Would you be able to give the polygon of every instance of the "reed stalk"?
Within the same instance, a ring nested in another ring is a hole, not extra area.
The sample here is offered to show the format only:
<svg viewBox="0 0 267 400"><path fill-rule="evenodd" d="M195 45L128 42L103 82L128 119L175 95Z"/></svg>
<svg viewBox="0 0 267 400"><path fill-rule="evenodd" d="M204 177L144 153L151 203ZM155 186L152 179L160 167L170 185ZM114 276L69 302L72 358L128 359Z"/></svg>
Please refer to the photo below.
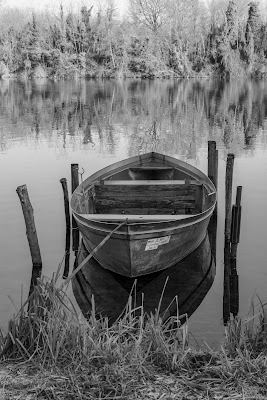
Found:
<svg viewBox="0 0 267 400"><path fill-rule="evenodd" d="M173 347L185 343L185 330L181 328L181 324L179 320L179 314L163 323L158 310L153 314L145 315L143 307L135 307L133 300L134 294L130 294L128 302L123 313L114 324L110 326L108 319L96 315L94 304L94 299L92 299L92 312L90 317L87 321L79 315L75 307L67 296L66 291L57 286L58 272L51 281L42 276L29 298L22 306L16 317L12 321L7 335L2 340L2 356L20 360L35 359L43 365L54 364L62 366L71 362L79 363L85 359L95 362L105 362L110 359L125 360L129 362L139 363L140 367L144 364L144 360L152 360L172 367ZM176 329L171 329L175 323Z"/></svg>
<svg viewBox="0 0 267 400"><path fill-rule="evenodd" d="M58 283L59 273L57 272L51 281L43 277L39 278L33 292L9 324L8 334L0 336L0 353L2 365L8 365L9 371L20 369L20 374L24 374L29 393L35 393L36 397L64 399L99 399L220 398L262 398L257 395L267 395L266 358L266 313L265 304L260 303L260 309L256 312L255 300L251 306L251 312L247 319L232 318L225 328L225 338L220 351L214 351L209 348L197 351L188 347L188 322L181 324L177 305L177 314L163 322L160 312L160 304L155 313L146 314L142 305L137 308L134 301L134 287L124 311L114 324L110 325L108 319L96 314L93 298L91 316L86 320L80 315ZM11 397L11 387L6 398L20 398L16 392ZM35 380L31 377L34 370Z"/></svg>

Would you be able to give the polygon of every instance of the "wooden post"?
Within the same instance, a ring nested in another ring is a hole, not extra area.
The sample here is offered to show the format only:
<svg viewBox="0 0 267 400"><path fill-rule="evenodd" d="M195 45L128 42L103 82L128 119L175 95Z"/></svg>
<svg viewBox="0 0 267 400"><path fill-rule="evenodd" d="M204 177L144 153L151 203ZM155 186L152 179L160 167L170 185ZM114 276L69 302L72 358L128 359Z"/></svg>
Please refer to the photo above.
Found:
<svg viewBox="0 0 267 400"><path fill-rule="evenodd" d="M234 158L234 154L228 154L227 157L226 169L225 186L225 239L230 242L231 230L231 219L232 197L232 186L233 180Z"/></svg>
<svg viewBox="0 0 267 400"><path fill-rule="evenodd" d="M236 204L237 206L241 206L242 189L242 186L237 186L236 199Z"/></svg>
<svg viewBox="0 0 267 400"><path fill-rule="evenodd" d="M73 216L72 217L72 245L73 251L77 252L78 251L79 243L79 232L77 224ZM72 194L77 187L78 187L79 183L79 168L78 164L71 164L71 182Z"/></svg>
<svg viewBox="0 0 267 400"><path fill-rule="evenodd" d="M217 188L218 178L218 151L216 148L216 142L214 141L208 141L208 176L213 183L216 188Z"/></svg>
<svg viewBox="0 0 267 400"><path fill-rule="evenodd" d="M59 180L62 185L64 200L65 217L66 221L66 228L70 228L71 226L70 218L69 203L69 198L68 193L67 182L66 178L63 178Z"/></svg>
<svg viewBox="0 0 267 400"><path fill-rule="evenodd" d="M238 186L236 193L236 204L232 208L232 213L231 236L231 245L230 264L231 268L230 275L230 312L235 316L239 313L239 280L237 272L236 265L237 249L240 237L241 217L241 204L242 186Z"/></svg>
<svg viewBox="0 0 267 400"><path fill-rule="evenodd" d="M224 280L223 301L223 319L224 325L226 325L230 317L230 265L231 261L230 256L230 242L225 241L224 250Z"/></svg>
<svg viewBox="0 0 267 400"><path fill-rule="evenodd" d="M231 258L231 245L230 241L231 231L231 217L232 195L233 169L234 167L234 154L228 154L227 157L226 167L225 186L225 227L224 260L224 282L223 305L223 321L225 325L226 325L230 317L230 280Z"/></svg>
<svg viewBox="0 0 267 400"><path fill-rule="evenodd" d="M241 210L242 210L241 206L242 186L238 186L237 188L236 195L236 203L232 208L232 212L231 231L231 243L234 244L238 244L239 242L240 235L241 217Z"/></svg>
<svg viewBox="0 0 267 400"><path fill-rule="evenodd" d="M79 186L79 165L77 164L71 164L71 185L72 193L73 193L75 189Z"/></svg>
<svg viewBox="0 0 267 400"><path fill-rule="evenodd" d="M216 188L217 188L218 180L218 151L216 148L216 142L214 141L209 141L208 144L208 176L211 180ZM208 228L209 240L210 240L212 255L214 259L215 264L216 266L216 258L217 252L216 254L217 236L217 202L213 213L210 220Z"/></svg>
<svg viewBox="0 0 267 400"><path fill-rule="evenodd" d="M64 280L65 279L68 277L69 271L70 255L70 251L71 233L71 229L66 227L65 244L65 262L63 274L62 276Z"/></svg>
<svg viewBox="0 0 267 400"><path fill-rule="evenodd" d="M230 312L234 315L232 316L237 316L239 311L239 279L236 268L236 258L231 258L231 264L230 283Z"/></svg>
<svg viewBox="0 0 267 400"><path fill-rule="evenodd" d="M208 232L211 249L211 251L214 261L214 262L216 266L217 247L217 213L214 209L214 211L210 219L210 221L208 227Z"/></svg>
<svg viewBox="0 0 267 400"><path fill-rule="evenodd" d="M66 178L63 178L59 180L62 185L64 200L65 217L66 221L66 226L65 247L65 264L63 274L63 279L66 279L69 273L70 250L70 243L71 229L70 231L71 225L70 217L69 204L69 198L68 193L67 182Z"/></svg>
<svg viewBox="0 0 267 400"><path fill-rule="evenodd" d="M16 191L19 197L21 204L25 222L26 228L26 233L30 249L31 256L32 260L32 274L29 295L32 293L33 289L37 282L38 277L40 277L42 269L42 265L41 254L38 241L37 233L35 225L33 208L30 201L26 185L21 186L17 187Z"/></svg>

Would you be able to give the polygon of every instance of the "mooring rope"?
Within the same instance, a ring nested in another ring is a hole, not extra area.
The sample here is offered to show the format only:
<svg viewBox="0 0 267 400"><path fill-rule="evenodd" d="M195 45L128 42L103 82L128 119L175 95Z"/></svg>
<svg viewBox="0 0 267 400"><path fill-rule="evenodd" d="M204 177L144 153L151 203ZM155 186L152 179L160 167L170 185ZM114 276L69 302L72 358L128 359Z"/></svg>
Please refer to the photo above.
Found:
<svg viewBox="0 0 267 400"><path fill-rule="evenodd" d="M124 225L127 224L128 220L127 219L121 223L99 243L85 259L79 265L73 272L62 284L60 288L61 291L77 273L93 256L105 243L112 235L114 233Z"/></svg>

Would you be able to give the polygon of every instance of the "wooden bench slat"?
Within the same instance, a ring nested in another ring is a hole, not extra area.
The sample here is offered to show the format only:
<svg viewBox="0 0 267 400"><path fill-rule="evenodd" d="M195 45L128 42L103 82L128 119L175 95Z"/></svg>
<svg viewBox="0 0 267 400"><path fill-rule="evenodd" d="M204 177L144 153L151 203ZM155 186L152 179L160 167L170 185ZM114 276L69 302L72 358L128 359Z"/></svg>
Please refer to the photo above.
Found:
<svg viewBox="0 0 267 400"><path fill-rule="evenodd" d="M181 220L192 217L194 217L198 214L180 215L143 215L121 214L80 214L80 216L90 220L101 221L113 222L114 221L123 221L128 220L129 222L156 221L172 221L172 220L176 221Z"/></svg>
<svg viewBox="0 0 267 400"><path fill-rule="evenodd" d="M140 166L138 167L134 167L128 168L132 171L154 171L152 170L161 171L171 171L175 169L173 167L161 166Z"/></svg>
<svg viewBox="0 0 267 400"><path fill-rule="evenodd" d="M137 209L128 207L124 210L123 208L119 208L115 206L116 207L97 207L97 214L103 214L110 215L114 214L123 215L157 215L161 214L162 215L170 215L168 216L177 215L189 215L197 213L195 207L187 207L185 213L185 208L180 209L176 209L173 213L171 208L160 207L156 208L155 207L151 208L147 208L147 207Z"/></svg>
<svg viewBox="0 0 267 400"><path fill-rule="evenodd" d="M196 185L192 184L186 185L184 184L175 186L168 181L162 185L147 184L145 185L130 185L116 184L117 181L113 181L113 184L107 185L95 184L93 199L94 208L89 208L88 211L98 214L110 214L149 215L153 214L157 215L158 213L166 215L189 215L198 213L203 211L205 202L204 189L202 185Z"/></svg>
<svg viewBox="0 0 267 400"><path fill-rule="evenodd" d="M167 185L159 186L127 186L117 185L111 186L99 185L95 187L94 205L96 213L121 214L119 213L132 214L173 214L189 214L200 211L200 210L196 203L197 193L198 187L193 185L187 187L183 185L180 190L175 191Z"/></svg>
<svg viewBox="0 0 267 400"><path fill-rule="evenodd" d="M172 185L161 185L163 186L148 185L147 184L145 188L140 185L100 185L96 184L94 188L95 192L95 198L106 198L115 196L116 197L121 196L122 199L123 196L132 198L132 200L142 198L149 202L151 197L156 196L158 200L169 199L173 201L176 198L190 198L195 199L196 191L202 189L194 185L182 185L176 188Z"/></svg>
<svg viewBox="0 0 267 400"><path fill-rule="evenodd" d="M101 182L105 185L103 186L123 185L127 185L131 186L138 185L144 185L142 186L149 185L159 186L162 185L185 185L185 180L104 180ZM190 184L199 185L202 183L198 182L190 181Z"/></svg>

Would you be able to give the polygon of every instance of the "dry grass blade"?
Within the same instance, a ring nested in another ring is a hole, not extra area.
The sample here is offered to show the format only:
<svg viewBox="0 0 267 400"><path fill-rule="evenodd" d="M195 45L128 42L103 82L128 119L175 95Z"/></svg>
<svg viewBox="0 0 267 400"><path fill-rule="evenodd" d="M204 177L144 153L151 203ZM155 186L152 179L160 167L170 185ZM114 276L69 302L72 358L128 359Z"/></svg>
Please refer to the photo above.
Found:
<svg viewBox="0 0 267 400"><path fill-rule="evenodd" d="M219 398L220 393L227 397L226 386L230 398L241 399L239 391L241 386L243 393L250 394L246 398L266 394L267 380L265 372L266 366L266 345L263 353L257 350L266 342L266 312L263 304L260 313L255 313L255 306L252 307L254 314L244 321L239 318L232 319L226 328L225 342L220 352L197 352L188 348L188 323L186 315L178 315L178 299L174 299L177 306L177 313L165 320L166 314L159 312L161 303L155 313L145 314L143 305L136 307L134 287L124 311L118 320L112 326L107 319L97 315L94 300L92 297L92 313L88 320L79 317L77 311L64 292L57 287L56 277L50 281L42 277L39 281L28 301L23 304L17 315L10 321L8 334L0 336L1 355L3 360L15 360L17 365L34 367L39 380L38 385L32 380L27 381L28 394L42 397L62 399L70 398L75 399L133 399L178 398L182 396L186 398L207 398ZM151 387L158 390L157 397ZM181 324L181 319L186 323ZM240 381L242 385L236 385Z"/></svg>

